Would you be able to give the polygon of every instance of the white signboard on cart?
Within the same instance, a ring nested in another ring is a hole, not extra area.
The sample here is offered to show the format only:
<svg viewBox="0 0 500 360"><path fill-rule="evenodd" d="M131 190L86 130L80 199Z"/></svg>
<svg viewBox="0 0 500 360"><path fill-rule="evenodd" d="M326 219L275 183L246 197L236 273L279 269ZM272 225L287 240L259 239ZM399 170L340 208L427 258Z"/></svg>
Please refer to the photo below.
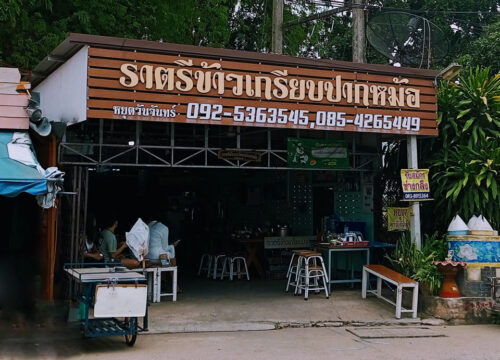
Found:
<svg viewBox="0 0 500 360"><path fill-rule="evenodd" d="M97 285L95 295L94 317L98 318L121 317L144 317L146 312L147 292L147 286L142 284L138 285L132 284L115 284L113 285Z"/></svg>

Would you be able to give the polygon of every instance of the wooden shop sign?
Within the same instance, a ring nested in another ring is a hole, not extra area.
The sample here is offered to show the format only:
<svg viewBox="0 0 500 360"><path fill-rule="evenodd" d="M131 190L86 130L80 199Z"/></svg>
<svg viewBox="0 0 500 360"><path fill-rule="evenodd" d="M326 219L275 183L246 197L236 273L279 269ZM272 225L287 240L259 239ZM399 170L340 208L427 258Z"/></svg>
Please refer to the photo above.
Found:
<svg viewBox="0 0 500 360"><path fill-rule="evenodd" d="M430 75L418 76L419 70L401 70L384 66L364 65L368 70L361 71L352 64L356 71L349 71L345 62L342 69L338 69L338 62L282 57L281 63L273 55L213 49L194 47L182 47L171 44L161 44L161 50L149 51L124 47L120 50L90 46L88 53L88 118L101 118L201 124L303 129L419 135L437 135L437 115L436 90Z"/></svg>

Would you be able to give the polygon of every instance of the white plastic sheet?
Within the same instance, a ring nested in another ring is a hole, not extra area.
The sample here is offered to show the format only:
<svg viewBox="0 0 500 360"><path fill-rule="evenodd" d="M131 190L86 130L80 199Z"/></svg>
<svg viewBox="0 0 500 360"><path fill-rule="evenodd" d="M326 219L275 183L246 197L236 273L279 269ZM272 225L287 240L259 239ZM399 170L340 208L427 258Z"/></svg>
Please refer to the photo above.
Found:
<svg viewBox="0 0 500 360"><path fill-rule="evenodd" d="M12 141L7 144L9 158L22 163L25 165L32 167L38 170L41 174L45 176L45 171L38 162L34 153L31 140L27 132L14 132L12 137Z"/></svg>
<svg viewBox="0 0 500 360"><path fill-rule="evenodd" d="M140 217L133 226L130 231L125 234L126 238L126 242L128 246L138 260L141 262L148 253L149 232L149 228L146 223L145 224Z"/></svg>

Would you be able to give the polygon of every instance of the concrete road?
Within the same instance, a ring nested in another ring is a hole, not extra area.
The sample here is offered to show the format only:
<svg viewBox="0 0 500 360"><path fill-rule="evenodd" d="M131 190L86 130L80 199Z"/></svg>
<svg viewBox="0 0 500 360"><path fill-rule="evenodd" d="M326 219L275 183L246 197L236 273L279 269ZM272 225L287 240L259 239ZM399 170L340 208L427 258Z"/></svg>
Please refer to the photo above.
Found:
<svg viewBox="0 0 500 360"><path fill-rule="evenodd" d="M305 359L371 359L423 359L458 360L467 359L476 360L489 359L496 360L500 359L500 326L490 325L468 325L470 326L431 327L433 331L446 335L445 337L362 339L352 334L342 327L328 328L294 328L264 331L253 331L140 335L135 346L129 349L124 343L123 338L82 339L76 329L49 335L46 331L39 331L28 336L21 334L10 334L0 339L0 359L22 359L26 358L49 359L145 359L149 360L160 359L190 360L231 359L245 360L274 359ZM408 328L401 325L401 334Z"/></svg>

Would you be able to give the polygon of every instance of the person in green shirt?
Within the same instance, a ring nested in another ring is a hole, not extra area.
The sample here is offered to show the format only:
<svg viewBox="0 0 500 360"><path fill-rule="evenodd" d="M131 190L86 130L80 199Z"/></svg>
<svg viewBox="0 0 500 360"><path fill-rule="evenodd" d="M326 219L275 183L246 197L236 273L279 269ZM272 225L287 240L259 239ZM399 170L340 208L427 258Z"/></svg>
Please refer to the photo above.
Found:
<svg viewBox="0 0 500 360"><path fill-rule="evenodd" d="M122 252L129 246L124 242L117 248L117 242L115 234L115 231L118 225L118 221L114 218L105 225L105 229L101 231L100 236L100 250L103 256L106 263L115 261L124 263L123 264L130 269L139 267L139 263L136 259L126 258Z"/></svg>

